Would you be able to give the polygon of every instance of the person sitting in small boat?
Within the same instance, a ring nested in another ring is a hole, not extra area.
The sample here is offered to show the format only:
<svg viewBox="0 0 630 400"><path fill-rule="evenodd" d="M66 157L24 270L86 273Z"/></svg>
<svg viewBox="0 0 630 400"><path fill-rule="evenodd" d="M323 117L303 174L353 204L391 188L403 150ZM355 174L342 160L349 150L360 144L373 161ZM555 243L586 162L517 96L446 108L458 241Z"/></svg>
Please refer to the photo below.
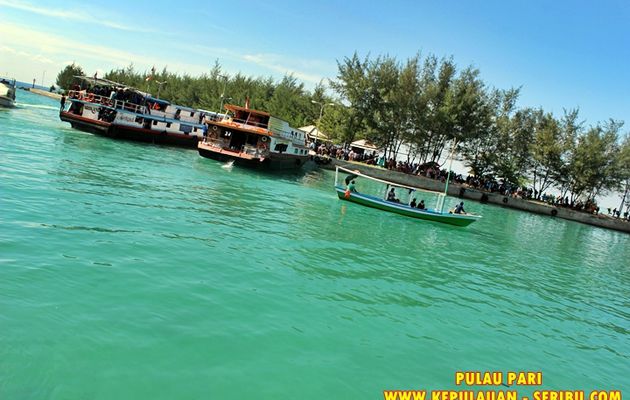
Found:
<svg viewBox="0 0 630 400"><path fill-rule="evenodd" d="M400 201L400 200L396 198L395 194L395 190L396 189L392 188L391 189L387 196L387 201L389 201L399 203Z"/></svg>
<svg viewBox="0 0 630 400"><path fill-rule="evenodd" d="M415 208L417 207L416 203L416 199L415 198L411 201L410 206L410 207Z"/></svg>
<svg viewBox="0 0 630 400"><path fill-rule="evenodd" d="M357 192L355 185L355 180L352 180L347 186L347 190L349 190L351 192Z"/></svg>
<svg viewBox="0 0 630 400"><path fill-rule="evenodd" d="M464 202L460 202L460 204L459 204L455 207L454 212L456 214L466 214L466 212L464 209Z"/></svg>
<svg viewBox="0 0 630 400"><path fill-rule="evenodd" d="M419 204L418 202L417 208L421 210L422 210L426 209L425 205L424 200L421 200Z"/></svg>

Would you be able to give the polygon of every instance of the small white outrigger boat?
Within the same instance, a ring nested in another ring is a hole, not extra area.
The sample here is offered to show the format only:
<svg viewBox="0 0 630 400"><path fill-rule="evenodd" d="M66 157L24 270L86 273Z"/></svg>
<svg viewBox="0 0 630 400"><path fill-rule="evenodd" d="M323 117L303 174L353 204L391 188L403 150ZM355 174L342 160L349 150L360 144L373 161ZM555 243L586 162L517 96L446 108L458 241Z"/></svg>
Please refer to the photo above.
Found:
<svg viewBox="0 0 630 400"><path fill-rule="evenodd" d="M382 210L396 213L404 216L449 224L457 226L467 226L480 219L482 216L471 214L458 214L450 211L446 212L443 210L446 193L440 193L436 192L399 184L376 178L345 168L337 166L335 178L335 189L339 199ZM407 189L410 191L419 191L428 192L437 195L437 203L435 208L431 209L427 208L423 209L412 207L410 203L404 203L392 201L372 195L352 190L346 182L345 186L339 183L339 171L347 172L350 175L345 180L354 179L359 177L386 184L387 188L394 187Z"/></svg>
<svg viewBox="0 0 630 400"><path fill-rule="evenodd" d="M0 106L9 108L15 106L15 100L16 82L14 78L12 81L5 78L1 78L0 81Z"/></svg>

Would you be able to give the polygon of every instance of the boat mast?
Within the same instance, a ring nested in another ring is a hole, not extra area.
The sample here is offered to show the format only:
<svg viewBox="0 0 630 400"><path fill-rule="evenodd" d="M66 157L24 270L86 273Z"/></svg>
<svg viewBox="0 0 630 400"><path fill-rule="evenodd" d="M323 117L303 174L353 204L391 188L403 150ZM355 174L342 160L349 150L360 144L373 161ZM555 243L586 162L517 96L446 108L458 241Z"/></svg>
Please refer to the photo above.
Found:
<svg viewBox="0 0 630 400"><path fill-rule="evenodd" d="M444 212L443 211L444 200L447 195L450 178L453 158L453 154L456 147L457 141L455 138L452 146L451 151L449 158L450 158L447 176L443 198L440 205L440 213Z"/></svg>

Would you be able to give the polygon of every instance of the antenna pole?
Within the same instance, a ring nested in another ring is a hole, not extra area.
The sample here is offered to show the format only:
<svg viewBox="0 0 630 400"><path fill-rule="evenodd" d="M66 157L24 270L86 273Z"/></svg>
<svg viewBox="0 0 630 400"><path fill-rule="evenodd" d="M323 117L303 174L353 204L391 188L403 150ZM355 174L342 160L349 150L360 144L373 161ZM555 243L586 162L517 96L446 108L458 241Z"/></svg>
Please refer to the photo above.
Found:
<svg viewBox="0 0 630 400"><path fill-rule="evenodd" d="M450 155L450 159L449 164L447 176L445 187L444 198L447 196L449 183L450 179L451 171L452 164L454 151L456 147L457 141L458 140L454 139ZM443 208L444 202L442 202L440 209L440 213L442 213L443 212Z"/></svg>

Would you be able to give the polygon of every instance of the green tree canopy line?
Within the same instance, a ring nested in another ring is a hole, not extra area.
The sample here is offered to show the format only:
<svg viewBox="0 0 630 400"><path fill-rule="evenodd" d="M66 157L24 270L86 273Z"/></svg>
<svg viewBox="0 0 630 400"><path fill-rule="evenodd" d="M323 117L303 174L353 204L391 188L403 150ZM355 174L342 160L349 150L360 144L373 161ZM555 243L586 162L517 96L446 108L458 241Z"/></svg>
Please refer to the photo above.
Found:
<svg viewBox="0 0 630 400"><path fill-rule="evenodd" d="M76 76L83 76L84 72L82 68L74 63L67 66L57 75L56 82L57 86L65 90L69 90L72 85Z"/></svg>
<svg viewBox="0 0 630 400"><path fill-rule="evenodd" d="M438 58L432 55L422 58L419 54L402 62L391 56L366 57L362 58L355 54L338 62L338 75L330 86L347 106L339 111L346 116L337 120L338 124L352 124L353 131L338 129L326 119L321 123L325 132L342 132L342 139L366 138L385 150L388 156L396 157L402 142L409 146L408 159L420 162L438 161L445 147L454 144L472 174L479 177L504 180L516 186L531 185L539 199L551 187L558 188L563 197L568 196L572 202L581 199L592 199L611 190L627 190L630 174L628 159L630 141L627 134L622 142L623 122L611 120L588 127L580 119L578 110L565 110L560 119L540 108L516 107L521 88L499 89L490 87L481 80L479 71L471 66L458 70L452 58Z"/></svg>
<svg viewBox="0 0 630 400"><path fill-rule="evenodd" d="M250 100L250 107L268 112L289 122L292 126L297 127L314 124L318 117L320 108L310 102L313 100L326 101L324 85L318 85L313 92L307 91L302 83L289 74L277 82L270 77L249 77L239 73L232 75L223 72L217 62L209 73L200 76L180 75L169 72L165 68L161 71L153 73L149 71L136 71L133 66L108 72L105 78L149 92L156 96L158 92L158 85L162 84L159 93L160 97L177 104L219 112L222 104L230 103L244 106L247 96Z"/></svg>
<svg viewBox="0 0 630 400"><path fill-rule="evenodd" d="M269 112L296 127L316 124L337 143L347 143L359 139L365 139L383 149L386 157L397 158L403 144L408 148L407 161L421 163L439 161L444 149L455 144L457 151L472 174L479 177L502 179L514 185L529 185L535 189L538 197L553 186L572 200L593 198L611 190L624 190L630 183L630 141L627 134L622 136L623 122L611 120L590 125L581 120L577 109L565 110L560 118L540 108L517 107L521 88L499 89L490 86L481 79L479 70L471 66L459 69L452 58L440 58L430 54L424 57L418 54L403 61L388 55L359 57L356 53L337 62L339 71L328 87L321 82L311 91L290 74L277 81L270 77L249 77L239 73L232 75L223 72L217 61L209 73L198 76L180 75L166 71L138 71L133 66L108 72L104 77L156 95L159 87L160 97L175 103L202 109L219 111L223 102L243 105L249 96L251 107ZM64 89L70 88L67 77L82 73L81 67L72 64L59 74L57 84ZM318 121L321 104L336 103L325 108L322 118Z"/></svg>

